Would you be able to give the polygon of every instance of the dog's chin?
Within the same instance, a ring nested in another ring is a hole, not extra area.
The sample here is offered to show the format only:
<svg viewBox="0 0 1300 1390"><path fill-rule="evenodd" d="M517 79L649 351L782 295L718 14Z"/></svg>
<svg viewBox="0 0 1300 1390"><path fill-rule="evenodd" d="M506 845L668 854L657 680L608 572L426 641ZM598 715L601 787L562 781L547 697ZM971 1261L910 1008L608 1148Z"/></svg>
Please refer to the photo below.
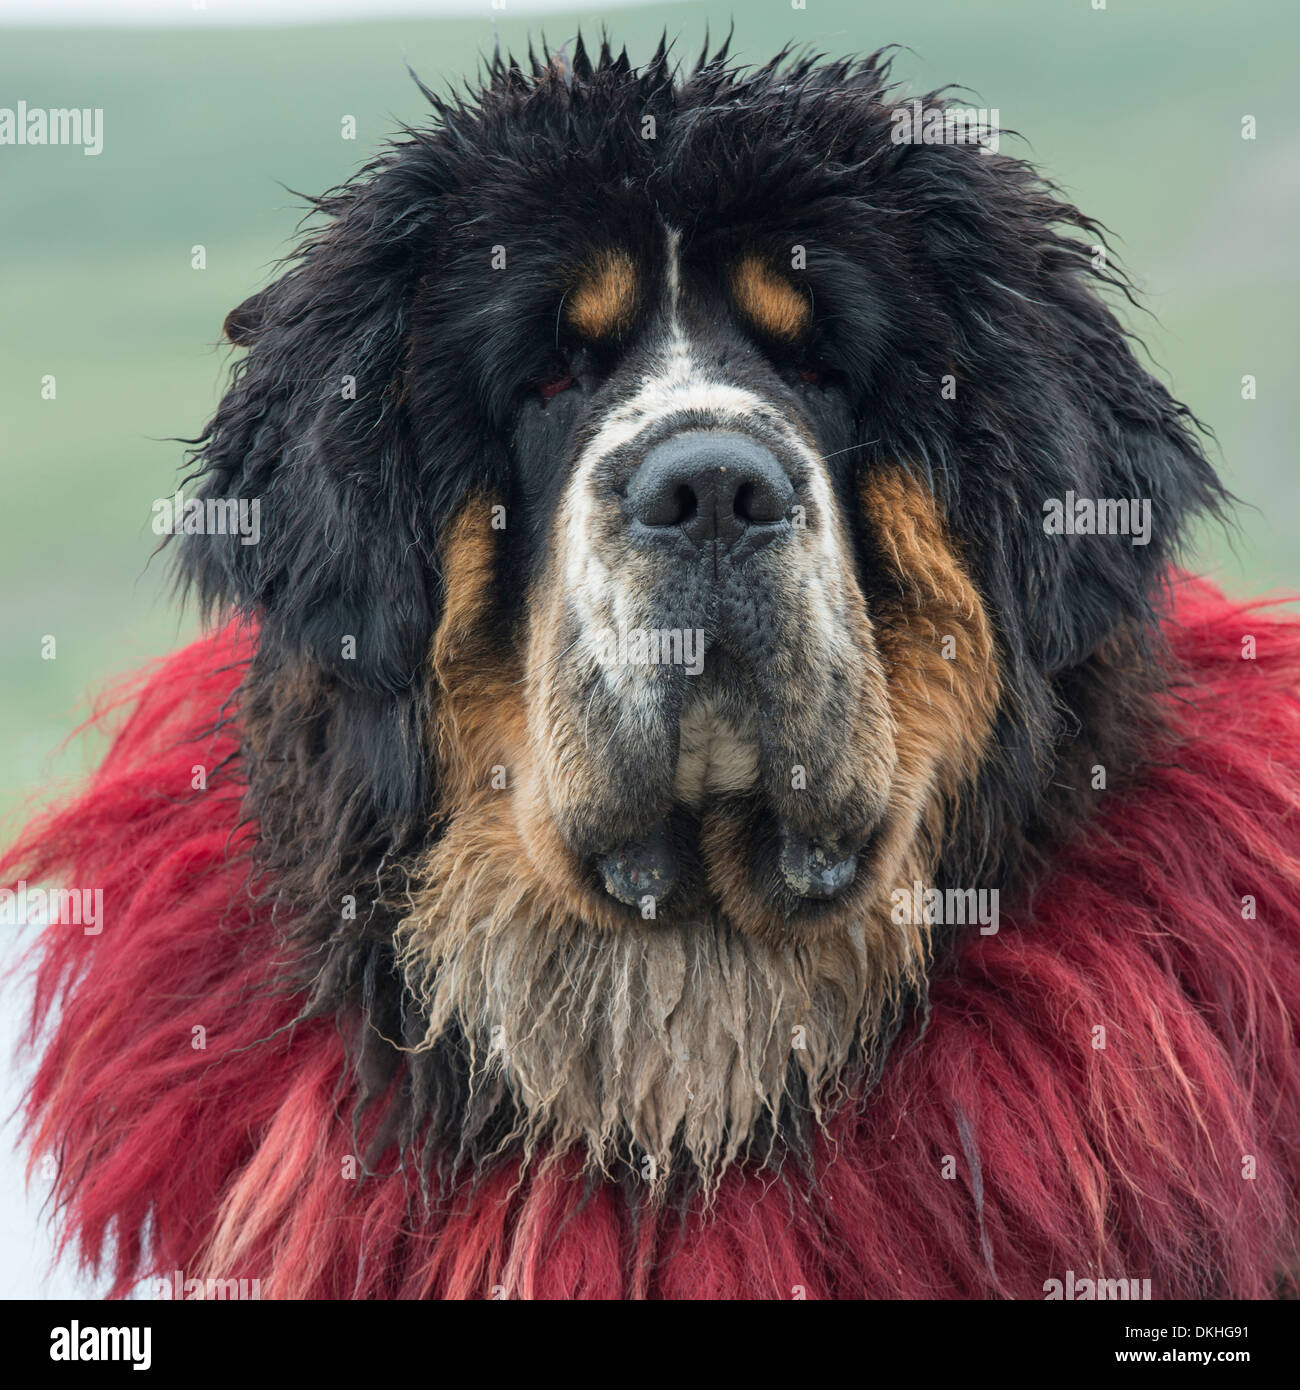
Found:
<svg viewBox="0 0 1300 1390"><path fill-rule="evenodd" d="M774 806L763 785L764 717L747 681L710 678L687 690L680 701L675 776L647 779L671 786L669 799L637 836L545 858L549 870L522 880L510 857L475 857L457 832L435 850L401 939L406 977L427 1021L422 1047L448 1036L467 1039L471 1124L498 1133L501 1106L515 1118L502 1142L529 1155L581 1151L595 1170L632 1172L659 1192L678 1177L710 1189L736 1160L765 1162L810 1138L851 1065L869 1065L883 1028L908 990L922 987L923 945L915 929L899 929L880 906L878 867L883 821L815 837ZM563 844L550 803L528 829L536 865L540 840ZM593 819L616 825L618 812L606 806Z"/></svg>
<svg viewBox="0 0 1300 1390"><path fill-rule="evenodd" d="M848 1066L869 1056L881 1021L898 997L897 981L885 982L874 970L867 926L797 947L772 948L720 921L687 925L645 924L612 934L575 921L554 926L517 916L481 920L431 965L425 944L406 956L425 972L414 980L428 1010L425 1046L450 1033L469 1039L469 1126L487 1125L505 1101L515 1120L500 1146L555 1158L578 1149L590 1170L632 1173L661 1193L670 1179L684 1177L710 1190L730 1165L741 1158L764 1163L806 1139L821 1121Z"/></svg>
<svg viewBox="0 0 1300 1390"><path fill-rule="evenodd" d="M446 1038L465 1039L469 1131L499 1134L498 1151L545 1163L576 1151L589 1171L634 1177L658 1201L683 1182L710 1195L732 1164L779 1165L794 1149L802 1154L845 1091L850 1070L874 1066L889 1026L910 993L923 987L923 943L856 899L859 882L792 912L782 905L782 931L762 931L720 912L706 866L735 863L747 882L724 887L723 897L766 894L798 871L778 861L789 845L774 839L764 871L749 868L758 839L745 815L762 817L742 798L722 799L693 812L679 807L658 834L606 865L598 892L617 915L555 910L554 901L499 885L478 916L445 919L446 894L432 891L419 898L400 935L405 976L426 1020L422 1048ZM640 904L619 899L651 896L676 876L663 910L647 916ZM507 1132L498 1123L503 1111L513 1118Z"/></svg>

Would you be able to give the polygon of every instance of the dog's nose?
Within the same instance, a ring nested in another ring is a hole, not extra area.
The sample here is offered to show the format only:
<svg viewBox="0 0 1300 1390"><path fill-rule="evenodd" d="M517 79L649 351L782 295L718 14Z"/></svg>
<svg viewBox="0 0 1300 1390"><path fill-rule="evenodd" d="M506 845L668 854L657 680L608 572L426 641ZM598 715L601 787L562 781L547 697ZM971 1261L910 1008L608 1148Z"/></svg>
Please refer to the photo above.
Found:
<svg viewBox="0 0 1300 1390"><path fill-rule="evenodd" d="M739 434L707 431L691 431L678 434L651 448L634 474L626 492L625 510L643 540L660 541L683 535L700 548L717 539L723 549L732 549L744 538L754 543L769 540L785 530L794 488L774 455L758 441Z"/></svg>

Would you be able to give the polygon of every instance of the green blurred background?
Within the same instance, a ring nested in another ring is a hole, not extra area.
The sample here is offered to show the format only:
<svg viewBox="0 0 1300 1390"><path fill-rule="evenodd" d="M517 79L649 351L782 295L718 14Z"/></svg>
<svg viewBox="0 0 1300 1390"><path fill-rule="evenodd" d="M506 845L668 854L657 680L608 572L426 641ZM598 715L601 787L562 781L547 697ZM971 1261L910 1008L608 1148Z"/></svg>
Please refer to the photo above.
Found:
<svg viewBox="0 0 1300 1390"><path fill-rule="evenodd" d="M804 9L776 0L519 15L483 3L481 15L274 28L206 27L200 13L169 29L11 29L0 32L0 106L104 108L105 150L0 146L0 458L4 472L0 590L0 831L13 830L28 797L48 795L98 754L89 740L57 752L96 688L181 641L194 627L172 599L165 562L152 562L151 501L172 491L184 449L165 437L196 435L218 399L229 355L215 344L224 313L264 281L289 244L300 210L278 182L313 192L343 180L401 120L420 122L425 105L403 69L403 54L432 87L472 75L497 26L503 46L520 48L543 27L553 43L601 25L643 59L664 26L693 57L709 24L716 38L735 17L735 54L759 62L790 39L836 55L903 43L895 71L915 92L958 81L1027 139L1019 147L1110 228L1157 321L1137 319L1160 373L1219 435L1214 457L1243 501L1237 536L1207 535L1198 562L1238 593L1296 583L1297 212L1300 207L1300 143L1293 96L1300 8L1294 0L1112 0L1099 12L1090 0L808 0ZM1242 400L1242 375L1258 378L1258 400ZM41 377L57 377L57 400L41 400ZM1240 138L1245 115L1257 118L1258 139ZM44 636L57 638L57 659L41 659ZM340 138L346 115L356 117L357 140ZM207 269L190 268L194 246L205 247Z"/></svg>

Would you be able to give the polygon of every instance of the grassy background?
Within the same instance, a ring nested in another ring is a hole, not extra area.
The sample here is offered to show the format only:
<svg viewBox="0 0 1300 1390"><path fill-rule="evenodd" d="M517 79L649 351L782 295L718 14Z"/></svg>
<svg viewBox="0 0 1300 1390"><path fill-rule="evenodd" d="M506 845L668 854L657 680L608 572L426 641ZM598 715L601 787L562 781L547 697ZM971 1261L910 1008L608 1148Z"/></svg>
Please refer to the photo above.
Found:
<svg viewBox="0 0 1300 1390"><path fill-rule="evenodd" d="M0 106L103 107L106 146L96 159L75 148L0 147L0 437L4 539L0 561L0 831L12 829L26 797L50 791L97 754L89 743L54 753L92 690L178 642L193 626L169 597L166 564L151 563L150 502L172 492L183 449L165 438L197 434L218 399L228 354L214 345L225 311L266 280L272 261L287 249L299 209L276 181L311 192L341 181L401 120L420 121L424 103L403 69L403 54L433 87L470 75L493 38L486 3L483 17L273 29L139 30L11 30L0 34ZM960 81L1029 141L1025 148L1083 207L1111 227L1157 318L1141 329L1164 376L1219 436L1218 460L1230 485L1248 504L1234 550L1211 535L1199 561L1235 591L1285 586L1296 582L1297 276L1293 246L1300 205L1300 148L1291 93L1300 10L1293 0L1114 0L1101 12L1087 0L881 0L808 0L804 11L783 0L749 0L745 5L697 3L610 12L610 32L642 59L665 24L693 56L709 23L716 37L736 14L736 53L760 61L788 39L838 54L906 43L895 70L917 91ZM503 45L521 47L541 21L497 15ZM559 13L543 24L553 42L571 35L579 20ZM1258 377L1259 399L1240 400L1242 374ZM57 376L57 400L41 400L41 376ZM1244 114L1258 119L1257 141L1239 138ZM358 140L340 138L343 116L356 116ZM190 269L194 245L206 247L207 270ZM44 635L57 637L57 659L41 659Z"/></svg>

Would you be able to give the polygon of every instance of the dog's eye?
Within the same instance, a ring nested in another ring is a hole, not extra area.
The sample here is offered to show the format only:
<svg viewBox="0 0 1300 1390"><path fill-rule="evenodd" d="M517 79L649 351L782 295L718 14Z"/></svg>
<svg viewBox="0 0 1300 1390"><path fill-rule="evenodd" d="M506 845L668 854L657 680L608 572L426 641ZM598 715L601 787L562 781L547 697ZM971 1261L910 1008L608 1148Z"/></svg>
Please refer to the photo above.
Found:
<svg viewBox="0 0 1300 1390"><path fill-rule="evenodd" d="M573 387L575 383L573 375L565 375L539 385L538 389L544 406L556 396Z"/></svg>

